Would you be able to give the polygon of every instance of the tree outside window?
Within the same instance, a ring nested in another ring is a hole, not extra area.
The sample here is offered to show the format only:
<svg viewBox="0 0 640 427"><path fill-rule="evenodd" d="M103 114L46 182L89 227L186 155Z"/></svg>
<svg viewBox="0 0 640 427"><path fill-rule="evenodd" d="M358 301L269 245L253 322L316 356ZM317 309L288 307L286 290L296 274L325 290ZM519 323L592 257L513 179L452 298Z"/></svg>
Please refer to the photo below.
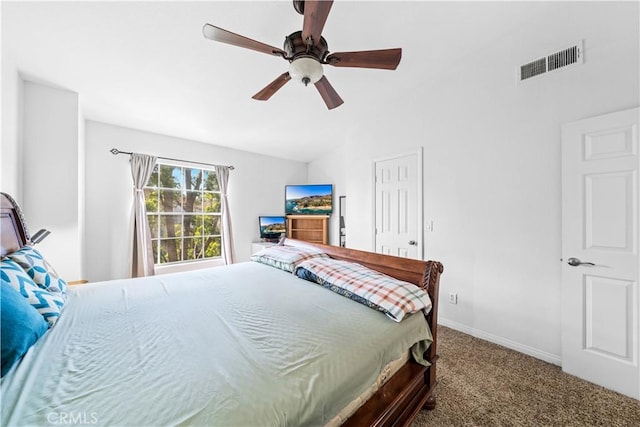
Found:
<svg viewBox="0 0 640 427"><path fill-rule="evenodd" d="M145 189L147 216L150 226L155 264L184 262L221 257L221 233L220 190L216 174L213 170L192 168L168 164L158 163Z"/></svg>

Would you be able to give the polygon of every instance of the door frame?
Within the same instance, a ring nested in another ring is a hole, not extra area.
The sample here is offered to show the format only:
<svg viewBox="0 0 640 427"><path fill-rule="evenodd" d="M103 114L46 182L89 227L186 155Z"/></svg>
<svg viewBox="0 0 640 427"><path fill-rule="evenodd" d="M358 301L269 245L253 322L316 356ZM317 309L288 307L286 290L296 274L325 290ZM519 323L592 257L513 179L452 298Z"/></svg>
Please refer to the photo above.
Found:
<svg viewBox="0 0 640 427"><path fill-rule="evenodd" d="M376 224L377 220L376 213L376 188L377 184L376 175L376 169L377 163L391 160L412 155L417 155L416 187L417 197L417 243L417 253L421 260L424 260L424 236L425 232L424 221L424 205L423 182L423 146L418 146L416 150L403 152L388 156L373 159L372 162L372 220L372 252L376 254Z"/></svg>

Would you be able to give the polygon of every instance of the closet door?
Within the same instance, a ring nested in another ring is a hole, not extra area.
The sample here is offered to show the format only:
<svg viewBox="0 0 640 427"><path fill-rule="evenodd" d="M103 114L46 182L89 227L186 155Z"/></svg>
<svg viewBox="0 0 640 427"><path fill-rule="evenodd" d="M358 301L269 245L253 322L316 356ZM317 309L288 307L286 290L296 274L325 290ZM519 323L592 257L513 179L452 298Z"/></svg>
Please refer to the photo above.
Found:
<svg viewBox="0 0 640 427"><path fill-rule="evenodd" d="M384 254L416 259L422 259L423 255L422 210L422 150L416 153L375 161L375 252Z"/></svg>

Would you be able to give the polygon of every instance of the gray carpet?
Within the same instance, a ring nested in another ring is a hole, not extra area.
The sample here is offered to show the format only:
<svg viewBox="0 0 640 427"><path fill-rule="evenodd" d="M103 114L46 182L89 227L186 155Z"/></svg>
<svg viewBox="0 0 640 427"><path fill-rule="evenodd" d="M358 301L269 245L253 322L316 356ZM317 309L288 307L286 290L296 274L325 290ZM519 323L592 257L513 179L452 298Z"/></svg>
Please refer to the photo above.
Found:
<svg viewBox="0 0 640 427"><path fill-rule="evenodd" d="M439 383L436 389L437 405L434 411L421 411L413 423L413 427L436 426L640 426L640 402L630 398L563 373L559 367L451 329L440 326L438 330L438 353L437 374Z"/></svg>

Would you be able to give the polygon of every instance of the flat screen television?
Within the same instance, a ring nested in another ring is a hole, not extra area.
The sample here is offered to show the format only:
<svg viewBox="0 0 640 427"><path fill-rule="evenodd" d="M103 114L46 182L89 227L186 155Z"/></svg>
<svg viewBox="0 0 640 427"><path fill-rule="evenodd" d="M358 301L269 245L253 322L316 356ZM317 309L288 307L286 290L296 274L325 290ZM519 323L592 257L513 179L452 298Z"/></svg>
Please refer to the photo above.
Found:
<svg viewBox="0 0 640 427"><path fill-rule="evenodd" d="M324 215L332 213L333 189L331 184L307 184L305 185L287 185L285 188L285 213L288 215Z"/></svg>
<svg viewBox="0 0 640 427"><path fill-rule="evenodd" d="M281 234L286 233L286 221L285 216L259 216L259 220L260 238L267 240L277 240L280 238Z"/></svg>

